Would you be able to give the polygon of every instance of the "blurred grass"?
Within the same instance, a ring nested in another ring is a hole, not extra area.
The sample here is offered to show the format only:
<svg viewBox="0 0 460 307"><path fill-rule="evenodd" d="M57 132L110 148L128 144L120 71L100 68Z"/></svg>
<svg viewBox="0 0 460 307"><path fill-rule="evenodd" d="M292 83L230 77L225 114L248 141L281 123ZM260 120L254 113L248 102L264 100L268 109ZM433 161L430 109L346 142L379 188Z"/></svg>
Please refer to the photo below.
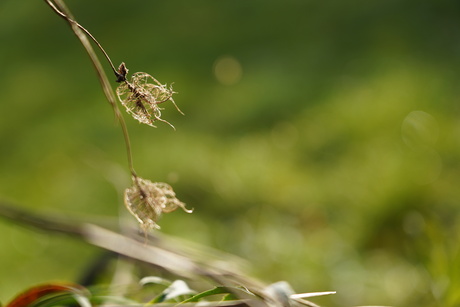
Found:
<svg viewBox="0 0 460 307"><path fill-rule="evenodd" d="M125 60L131 72L146 71L165 83L175 82L176 101L187 116L181 116L169 105L163 116L177 127L177 132L162 124L156 130L127 119L133 142L135 168L142 177L172 183L180 199L196 210L192 216L178 212L165 216L161 222L162 231L214 246L245 257L254 264L254 274L267 281L288 280L298 292L337 290L325 305L342 306L373 304L403 306L457 306L460 300L456 292L460 276L458 257L458 210L460 171L459 71L459 4L453 1L379 1L375 2L241 1L153 1L68 1L78 20L100 40L116 64ZM87 58L69 28L40 1L23 4L10 0L0 3L1 72L0 77L0 195L35 210L81 216L117 216L121 207L120 192L129 183L121 134ZM4 302L29 285L51 279L76 279L95 250L64 238L31 232L1 222L0 300ZM242 75L226 85L214 74L217 61L225 56L235 60L238 66L226 68L230 76L240 65Z"/></svg>

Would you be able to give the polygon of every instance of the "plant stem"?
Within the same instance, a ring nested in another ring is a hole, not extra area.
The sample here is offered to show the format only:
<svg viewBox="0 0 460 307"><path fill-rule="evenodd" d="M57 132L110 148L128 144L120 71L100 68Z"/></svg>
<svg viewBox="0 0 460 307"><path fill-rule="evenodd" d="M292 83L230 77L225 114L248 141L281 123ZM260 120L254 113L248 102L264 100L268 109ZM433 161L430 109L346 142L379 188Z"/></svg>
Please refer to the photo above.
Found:
<svg viewBox="0 0 460 307"><path fill-rule="evenodd" d="M58 9L54 3L49 0L45 0L45 1L59 16L63 18L70 23L76 26L92 39L102 52L109 63L114 73L117 77L118 79L119 75L119 74L113 63L107 53L102 46L90 32L73 19L69 17L70 13L69 9L65 6L64 2L59 0L54 0L57 2L61 2L58 6L62 9ZM66 10L66 13L62 12Z"/></svg>
<svg viewBox="0 0 460 307"><path fill-rule="evenodd" d="M131 144L129 135L125 121L119 109L109 81L95 52L85 34L89 36L93 40L103 53L110 64L118 79L119 75L108 55L92 34L70 17L72 15L70 11L66 6L63 0L53 0L54 4L51 0L44 0L58 15L67 21L87 52L95 69L105 95L113 109L116 118L120 124L125 142L128 163L131 174L134 178L138 178L134 169L133 164Z"/></svg>

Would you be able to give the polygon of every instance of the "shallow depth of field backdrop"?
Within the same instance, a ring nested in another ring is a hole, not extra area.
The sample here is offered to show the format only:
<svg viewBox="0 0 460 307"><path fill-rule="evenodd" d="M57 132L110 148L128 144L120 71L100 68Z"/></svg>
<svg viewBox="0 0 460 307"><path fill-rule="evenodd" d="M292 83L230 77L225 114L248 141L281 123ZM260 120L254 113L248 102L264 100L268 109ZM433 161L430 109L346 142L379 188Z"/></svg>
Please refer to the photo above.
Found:
<svg viewBox="0 0 460 307"><path fill-rule="evenodd" d="M330 306L372 305L419 306L457 306L460 302L460 249L459 244L460 158L460 1L217 1L205 0L97 1L67 1L80 23L94 34L110 54L116 65L125 60L131 72L146 71L164 83L173 83L178 95L174 99L187 116L182 116L169 104L163 117L175 125L177 132L161 122L156 130L126 117L131 134L136 168L142 177L172 184L180 199L196 209L192 216L179 211L164 216L160 222L163 232L222 249L251 261L254 275L268 282L288 280L297 292L336 290L337 294L328 300ZM123 139L88 58L67 25L41 1L0 1L0 197L37 212L107 222L125 214L120 193L129 183ZM32 231L2 220L0 224L0 299L4 304L16 293L32 285L52 280L75 280L99 250L66 237Z"/></svg>

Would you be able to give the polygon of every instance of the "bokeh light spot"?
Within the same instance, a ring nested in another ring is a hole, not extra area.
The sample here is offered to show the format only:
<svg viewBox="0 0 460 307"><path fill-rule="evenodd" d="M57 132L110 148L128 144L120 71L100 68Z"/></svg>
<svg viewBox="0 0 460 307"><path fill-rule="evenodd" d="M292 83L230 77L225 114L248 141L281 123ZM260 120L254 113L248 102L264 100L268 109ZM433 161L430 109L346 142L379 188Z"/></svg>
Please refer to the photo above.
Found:
<svg viewBox="0 0 460 307"><path fill-rule="evenodd" d="M216 60L213 66L213 71L216 78L221 84L226 85L233 85L239 82L242 76L242 72L243 72L241 64L238 60L231 56L222 56Z"/></svg>
<svg viewBox="0 0 460 307"><path fill-rule="evenodd" d="M433 146L437 140L439 132L438 124L433 116L423 111L412 111L407 115L403 121L401 129L402 138L405 144L411 148L422 146Z"/></svg>

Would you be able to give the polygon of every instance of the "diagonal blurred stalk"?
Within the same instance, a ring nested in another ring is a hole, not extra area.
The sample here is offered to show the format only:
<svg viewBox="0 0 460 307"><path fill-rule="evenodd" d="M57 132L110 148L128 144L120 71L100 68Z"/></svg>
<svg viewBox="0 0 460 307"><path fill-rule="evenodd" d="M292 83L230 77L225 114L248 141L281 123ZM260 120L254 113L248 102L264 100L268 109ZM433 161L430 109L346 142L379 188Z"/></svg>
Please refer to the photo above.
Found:
<svg viewBox="0 0 460 307"><path fill-rule="evenodd" d="M76 238L81 239L91 244L127 257L149 263L182 276L189 277L198 274L203 273L193 262L184 257L162 248L151 246L131 238L114 232L96 225L75 220L67 220L57 217L47 217L32 213L20 208L17 206L0 201L0 217L10 220L17 224L49 232L66 234ZM151 235L154 242L158 243L161 239L157 236Z"/></svg>
<svg viewBox="0 0 460 307"><path fill-rule="evenodd" d="M138 237L139 241L129 237L90 223L74 220L66 220L55 217L47 217L29 212L15 205L0 200L0 217L10 220L17 224L49 232L66 234L93 245L115 253L119 255L149 264L155 267L185 278L194 278L201 277L215 282L223 286L233 287L235 285L242 285L261 300L254 300L254 296L240 297L242 299L251 299L250 306L267 306L267 303L273 303L273 298L264 292L264 286L257 281L243 274L235 267L232 257L221 254L217 255L207 252L207 257L202 250L194 252L164 241L171 241L168 237L150 234L149 241L155 245L143 243L141 236ZM201 260L196 255L200 255Z"/></svg>

